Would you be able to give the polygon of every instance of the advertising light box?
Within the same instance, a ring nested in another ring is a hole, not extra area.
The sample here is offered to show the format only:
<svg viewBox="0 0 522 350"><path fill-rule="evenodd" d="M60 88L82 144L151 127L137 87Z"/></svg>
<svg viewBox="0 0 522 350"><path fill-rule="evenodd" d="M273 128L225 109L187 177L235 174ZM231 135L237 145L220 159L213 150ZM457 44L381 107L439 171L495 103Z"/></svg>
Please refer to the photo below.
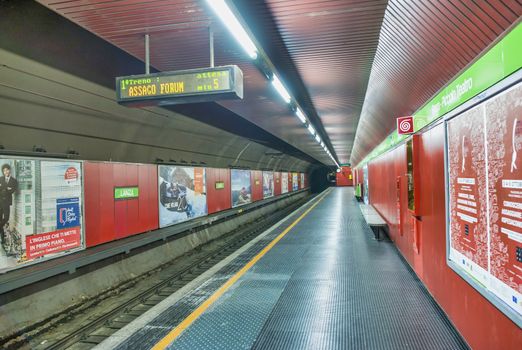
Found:
<svg viewBox="0 0 522 350"><path fill-rule="evenodd" d="M522 85L521 82L446 121L447 147L448 215L449 219L448 236L448 258L451 267L464 276L468 276L471 283L519 325L522 318Z"/></svg>
<svg viewBox="0 0 522 350"><path fill-rule="evenodd" d="M298 173L292 173L292 191L297 191L299 189L298 178Z"/></svg>
<svg viewBox="0 0 522 350"><path fill-rule="evenodd" d="M2 170L0 177L0 273L31 263L37 262L67 254L84 248L83 225L82 167L80 162L53 160L44 160L25 158L13 158L0 156L0 166Z"/></svg>
<svg viewBox="0 0 522 350"><path fill-rule="evenodd" d="M161 228L202 216L207 215L207 202L205 178L205 168L200 168L186 167L163 165L159 165L158 170L158 174L159 216L159 220Z"/></svg>
<svg viewBox="0 0 522 350"><path fill-rule="evenodd" d="M247 204L252 202L251 175L249 170L245 170L231 169L231 189L232 207L237 207L242 205Z"/></svg>
<svg viewBox="0 0 522 350"><path fill-rule="evenodd" d="M263 174L263 198L269 198L274 196L274 173L272 172L268 172L264 171Z"/></svg>
<svg viewBox="0 0 522 350"><path fill-rule="evenodd" d="M282 172L281 175L281 193L283 194L288 192L289 186L288 181L289 177L287 172Z"/></svg>

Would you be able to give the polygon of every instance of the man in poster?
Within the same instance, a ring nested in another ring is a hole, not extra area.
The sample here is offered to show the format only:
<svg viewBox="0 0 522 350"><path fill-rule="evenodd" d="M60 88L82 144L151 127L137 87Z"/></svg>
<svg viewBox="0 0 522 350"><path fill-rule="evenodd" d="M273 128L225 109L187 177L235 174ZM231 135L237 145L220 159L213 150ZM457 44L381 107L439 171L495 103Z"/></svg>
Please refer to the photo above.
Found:
<svg viewBox="0 0 522 350"><path fill-rule="evenodd" d="M12 198L18 187L17 181L11 174L11 166L8 164L3 164L1 168L2 174L0 178L0 238L4 246L6 244L6 240L4 228L9 221L10 217L10 208L12 204Z"/></svg>

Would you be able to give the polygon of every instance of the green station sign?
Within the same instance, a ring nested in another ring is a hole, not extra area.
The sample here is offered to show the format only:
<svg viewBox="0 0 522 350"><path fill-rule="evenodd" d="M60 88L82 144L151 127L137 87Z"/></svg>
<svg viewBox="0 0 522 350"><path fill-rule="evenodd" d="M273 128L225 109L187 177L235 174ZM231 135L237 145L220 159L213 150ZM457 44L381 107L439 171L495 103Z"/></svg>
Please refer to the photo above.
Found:
<svg viewBox="0 0 522 350"><path fill-rule="evenodd" d="M225 99L243 99L243 74L237 65L226 66L158 73L143 75L135 75L116 78L116 91L118 104L139 107L145 106L179 104L185 103L206 102Z"/></svg>
<svg viewBox="0 0 522 350"><path fill-rule="evenodd" d="M120 200L135 199L139 197L139 187L135 186L133 187L115 187L114 190L114 199L116 200Z"/></svg>
<svg viewBox="0 0 522 350"><path fill-rule="evenodd" d="M415 132L438 120L443 116L518 70L522 67L522 24L518 24L515 28L466 69L423 106L414 114L414 128ZM406 139L409 135L399 135L395 130L380 144L369 153L357 166L358 168L391 149Z"/></svg>

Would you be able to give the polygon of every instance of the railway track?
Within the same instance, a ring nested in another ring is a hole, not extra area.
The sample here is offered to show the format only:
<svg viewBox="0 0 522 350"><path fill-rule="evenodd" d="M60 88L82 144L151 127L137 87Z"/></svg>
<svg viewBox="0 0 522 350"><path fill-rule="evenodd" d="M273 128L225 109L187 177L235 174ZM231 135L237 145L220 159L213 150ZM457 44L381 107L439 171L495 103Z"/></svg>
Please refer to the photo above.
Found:
<svg viewBox="0 0 522 350"><path fill-rule="evenodd" d="M69 330L65 336L56 341L46 341L46 331L41 331L37 336L25 337L19 337L19 341L11 341L6 349L31 348L38 348L55 350L60 349L72 349L76 350L91 349L165 299L209 269L236 251L303 204L307 199L303 199L282 210L259 218L253 222L238 228L215 240L206 244L174 261L179 263L183 259L184 264L172 263L158 272L161 276L159 280L143 291L118 305L92 320L75 329ZM63 322L59 324L54 324L51 328L55 330L61 327L67 327L67 323ZM81 313L89 312L88 308Z"/></svg>

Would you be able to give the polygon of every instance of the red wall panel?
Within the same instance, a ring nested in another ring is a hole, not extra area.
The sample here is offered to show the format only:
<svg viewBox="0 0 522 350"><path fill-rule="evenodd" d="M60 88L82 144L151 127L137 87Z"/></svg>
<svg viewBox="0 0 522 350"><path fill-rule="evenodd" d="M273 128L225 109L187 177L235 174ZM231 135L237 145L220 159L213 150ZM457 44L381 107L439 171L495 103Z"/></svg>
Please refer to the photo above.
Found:
<svg viewBox="0 0 522 350"><path fill-rule="evenodd" d="M264 199L263 198L263 186L262 171L256 170L252 170L251 173L251 178L252 198L252 202L256 201Z"/></svg>
<svg viewBox="0 0 522 350"><path fill-rule="evenodd" d="M274 195L277 196L281 194L281 172L274 172Z"/></svg>
<svg viewBox="0 0 522 350"><path fill-rule="evenodd" d="M444 128L442 124L422 134L420 139L419 158L422 174L419 178L419 191L422 214L421 220L417 222L420 242L418 253L414 246L412 217L407 208L406 154L404 145L397 148L372 161L369 168L370 194L370 201L389 223L391 237L404 257L414 269L431 293L469 344L474 349L518 349L522 343L522 333L518 327L478 292L453 271L446 263L446 230L444 170ZM402 225L399 225L397 210L397 178L400 183L400 204Z"/></svg>
<svg viewBox="0 0 522 350"><path fill-rule="evenodd" d="M293 190L293 185L292 178L293 180L292 173L293 172L289 172L288 175L288 192L292 192Z"/></svg>
<svg viewBox="0 0 522 350"><path fill-rule="evenodd" d="M209 214L229 209L231 208L231 194L230 171L229 169L206 168L206 176L207 198L207 205ZM224 182L224 189L216 189L216 182Z"/></svg>
<svg viewBox="0 0 522 350"><path fill-rule="evenodd" d="M158 228L157 169L155 165L112 163L84 162L84 169L85 173L84 186L85 211L86 243L88 247L136 234L156 229ZM114 201L114 187L129 187L136 185L139 189L139 198L127 200Z"/></svg>
<svg viewBox="0 0 522 350"><path fill-rule="evenodd" d="M341 171L336 173L336 185L339 186L353 186L353 180L352 171L350 167L341 166Z"/></svg>

